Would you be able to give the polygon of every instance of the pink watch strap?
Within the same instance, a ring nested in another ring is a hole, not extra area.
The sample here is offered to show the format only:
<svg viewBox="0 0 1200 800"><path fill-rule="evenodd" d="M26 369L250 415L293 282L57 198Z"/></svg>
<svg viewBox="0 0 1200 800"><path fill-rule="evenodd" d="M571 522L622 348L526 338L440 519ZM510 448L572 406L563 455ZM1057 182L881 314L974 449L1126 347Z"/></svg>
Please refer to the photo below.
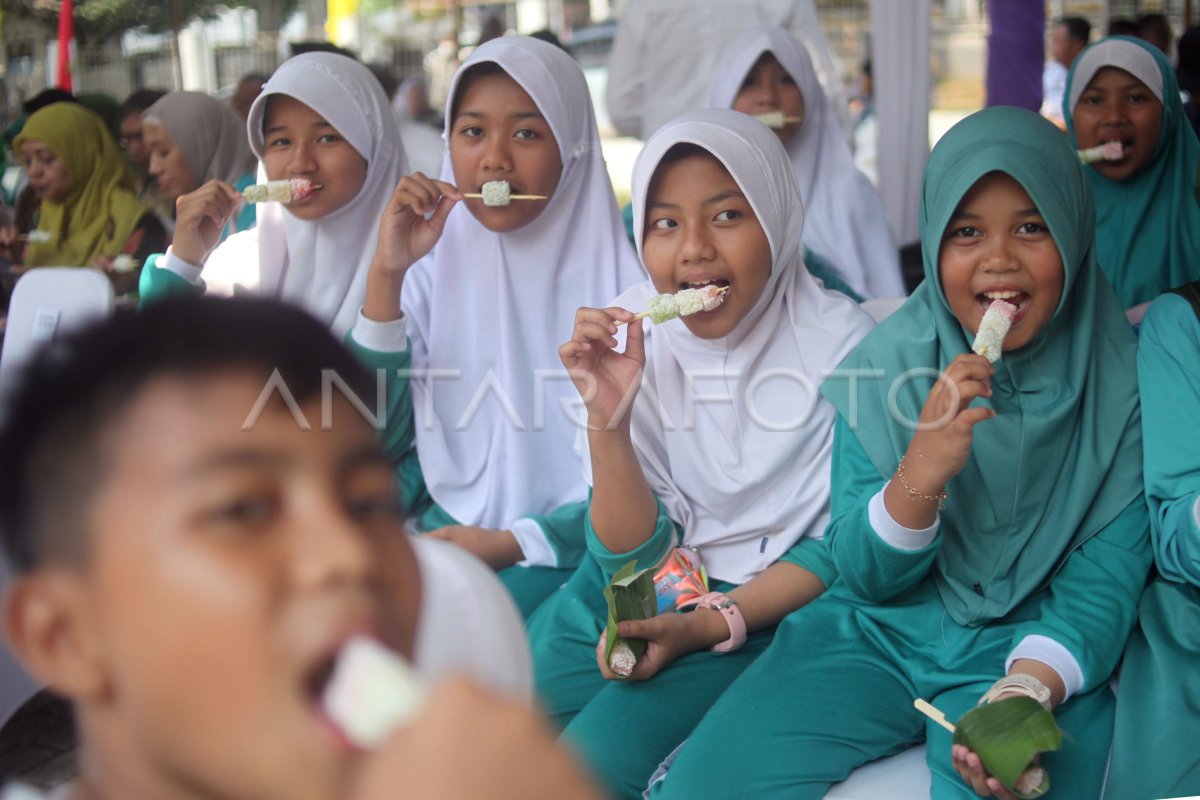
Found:
<svg viewBox="0 0 1200 800"><path fill-rule="evenodd" d="M724 653L733 651L739 648L745 643L747 631L745 621L741 611L733 600L723 593L719 592L710 592L697 599L696 603L697 608L717 610L721 613L729 629L730 634L729 638L711 647L711 652Z"/></svg>

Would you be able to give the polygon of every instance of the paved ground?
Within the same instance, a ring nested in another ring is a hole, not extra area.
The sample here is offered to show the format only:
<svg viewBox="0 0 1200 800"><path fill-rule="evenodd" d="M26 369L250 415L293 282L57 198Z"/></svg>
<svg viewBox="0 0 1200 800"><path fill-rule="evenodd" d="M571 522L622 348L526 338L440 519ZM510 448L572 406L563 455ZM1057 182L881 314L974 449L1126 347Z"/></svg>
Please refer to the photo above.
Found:
<svg viewBox="0 0 1200 800"><path fill-rule="evenodd" d="M0 731L0 785L16 780L41 789L49 789L71 780L76 773L75 747L76 739L71 711L65 702L42 691L20 708Z"/></svg>

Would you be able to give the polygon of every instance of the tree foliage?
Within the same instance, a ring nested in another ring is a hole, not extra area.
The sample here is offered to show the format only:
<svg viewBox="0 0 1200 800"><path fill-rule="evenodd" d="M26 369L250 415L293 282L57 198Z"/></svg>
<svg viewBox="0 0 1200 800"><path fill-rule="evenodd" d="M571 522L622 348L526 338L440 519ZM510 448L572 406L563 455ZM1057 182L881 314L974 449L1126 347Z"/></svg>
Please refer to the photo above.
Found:
<svg viewBox="0 0 1200 800"><path fill-rule="evenodd" d="M195 18L212 18L221 7L257 7L262 4L239 0L226 0L219 2L212 0L75 0L74 14L76 36L83 41L99 41L121 33L129 28L144 27L153 32L169 31L175 23L182 27ZM0 5L6 18L21 17L32 18L52 27L56 26L61 4L60 0L0 0ZM297 7L298 0L282 0L285 12L289 13ZM177 19L173 19L173 4Z"/></svg>

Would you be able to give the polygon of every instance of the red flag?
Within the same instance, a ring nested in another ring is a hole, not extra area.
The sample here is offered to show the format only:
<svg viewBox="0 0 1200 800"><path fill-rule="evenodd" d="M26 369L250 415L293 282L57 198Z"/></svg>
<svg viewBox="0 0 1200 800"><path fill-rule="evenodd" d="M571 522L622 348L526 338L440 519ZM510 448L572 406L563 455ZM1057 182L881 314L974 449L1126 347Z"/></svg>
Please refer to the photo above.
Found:
<svg viewBox="0 0 1200 800"><path fill-rule="evenodd" d="M70 46L73 35L73 0L62 0L60 10L58 29L58 41L57 64L56 70L58 87L68 91L72 91L72 78L70 68Z"/></svg>

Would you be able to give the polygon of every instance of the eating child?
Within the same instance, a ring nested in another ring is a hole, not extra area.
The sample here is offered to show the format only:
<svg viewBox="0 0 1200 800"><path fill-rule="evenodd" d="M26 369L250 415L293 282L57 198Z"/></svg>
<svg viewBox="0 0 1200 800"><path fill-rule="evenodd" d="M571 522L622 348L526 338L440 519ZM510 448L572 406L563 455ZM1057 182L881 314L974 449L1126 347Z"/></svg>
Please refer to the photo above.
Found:
<svg viewBox="0 0 1200 800"><path fill-rule="evenodd" d="M781 143L762 123L730 110L711 109L689 113L662 127L648 142L633 171L635 219L648 279L617 297L609 308L580 308L571 340L559 350L587 408L587 469L592 491L587 522L588 557L568 584L551 597L530 621L538 693L572 745L618 797L639 797L657 763L682 741L722 689L768 645L778 619L821 593L837 577L821 535L827 520L833 408L815 388L872 326L870 319L845 296L824 290L808 273L802 259L803 207ZM604 586L623 565L634 560L640 569L661 563L676 544L697 550L714 589L689 613L667 612L643 622L621 622L620 635L650 641L626 682L617 682L597 645L605 628ZM661 295L690 286L722 288L721 305L646 328L632 316Z"/></svg>
<svg viewBox="0 0 1200 800"><path fill-rule="evenodd" d="M686 743L654 797L733 796L819 798L857 766L926 740L934 797L1012 796L978 759L913 708L915 698L927 699L953 722L975 705L1026 694L1053 711L1066 736L1061 750L1041 755L1058 797L1097 798L1111 741L1114 698L1107 686L1131 626L1150 561L1149 523L1141 483L1141 442L1133 334L1093 255L1094 216L1090 191L1078 158L1052 123L1028 111L997 106L972 115L951 129L934 149L925 171L920 215L926 279L908 301L865 338L820 390L837 410L832 473L832 519L824 534L840 579L827 593L783 620L768 650L727 689ZM996 364L970 351L986 308L1000 298L1017 309Z"/></svg>
<svg viewBox="0 0 1200 800"><path fill-rule="evenodd" d="M148 154L148 173L154 179L160 193L173 203L182 195L191 193L210 180L219 178L237 191L255 183L256 158L250 147L245 124L231 106L202 92L167 92L142 114L142 139ZM225 233L251 229L256 221L255 205L244 203Z"/></svg>
<svg viewBox="0 0 1200 800"><path fill-rule="evenodd" d="M842 128L818 80L809 53L797 37L774 25L759 25L742 33L723 48L709 84L708 102L711 107L729 108L770 121L786 148L805 206L804 244L814 257L805 259L819 264L818 276L834 289L844 282L856 298L900 297L906 295L897 252L878 192L855 165Z"/></svg>
<svg viewBox="0 0 1200 800"><path fill-rule="evenodd" d="M519 707L528 690L528 658L517 613L490 571L453 546L407 538L390 462L355 403L373 396L373 383L356 359L319 322L292 308L264 301L178 298L109 320L53 345L17 382L0 435L0 530L16 576L5 592L4 623L10 644L30 672L73 705L80 738L80 774L69 797L276 798L287 800L390 797L413 765L387 763L412 749L408 731L374 757L351 751L320 703L336 655L347 640L368 633L408 659L431 682L457 673L486 688L434 689L416 750L435 757L430 740L444 748L465 703L478 712L480 729L525 745L527 756L508 750L512 773L489 775L498 787L536 787L543 762L562 782L559 791L591 797L582 780ZM459 737L458 759L502 754L468 730ZM364 769L374 791L349 792ZM343 389L324 393L331 374ZM391 794L383 792L382 778L391 775Z"/></svg>
<svg viewBox="0 0 1200 800"><path fill-rule="evenodd" d="M226 224L244 203L242 195L224 180L214 179L178 199L174 239L165 256L151 258L141 276L142 302L152 302L170 293L257 294L297 305L324 321L339 336L345 336L359 321L369 264L375 255L380 217L407 166L390 105L377 80L364 66L345 56L331 53L306 53L283 62L252 105L247 125L251 146L268 180L306 179L316 188L307 198L287 204L271 202L259 205L256 227L221 240ZM369 343L371 334L360 332L358 339Z"/></svg>
<svg viewBox="0 0 1200 800"><path fill-rule="evenodd" d="M413 381L399 390L413 402L407 441L416 443L401 469L405 501L419 530L461 545L494 566L526 615L565 581L582 556L586 491L574 446L577 422L561 405L573 395L555 352L576 308L615 296L640 276L635 257L623 237L584 75L564 51L534 38L516 36L490 41L473 52L452 81L446 133L447 155L440 180L416 173L401 180L381 223L379 259L372 265L363 312L381 333L376 347L410 357ZM512 194L538 197L497 206L463 197L502 182Z"/></svg>
<svg viewBox="0 0 1200 800"><path fill-rule="evenodd" d="M1064 112L1071 142L1081 150L1119 141L1122 152L1120 159L1096 161L1085 169L1097 202L1096 257L1125 308L1133 308L1150 301L1167 290L1200 277L1200 205L1197 200L1197 170L1200 165L1200 146L1184 112L1174 71L1161 50L1137 38L1120 36L1105 38L1087 47L1072 64L1064 96ZM1131 317L1136 322L1142 308Z"/></svg>

